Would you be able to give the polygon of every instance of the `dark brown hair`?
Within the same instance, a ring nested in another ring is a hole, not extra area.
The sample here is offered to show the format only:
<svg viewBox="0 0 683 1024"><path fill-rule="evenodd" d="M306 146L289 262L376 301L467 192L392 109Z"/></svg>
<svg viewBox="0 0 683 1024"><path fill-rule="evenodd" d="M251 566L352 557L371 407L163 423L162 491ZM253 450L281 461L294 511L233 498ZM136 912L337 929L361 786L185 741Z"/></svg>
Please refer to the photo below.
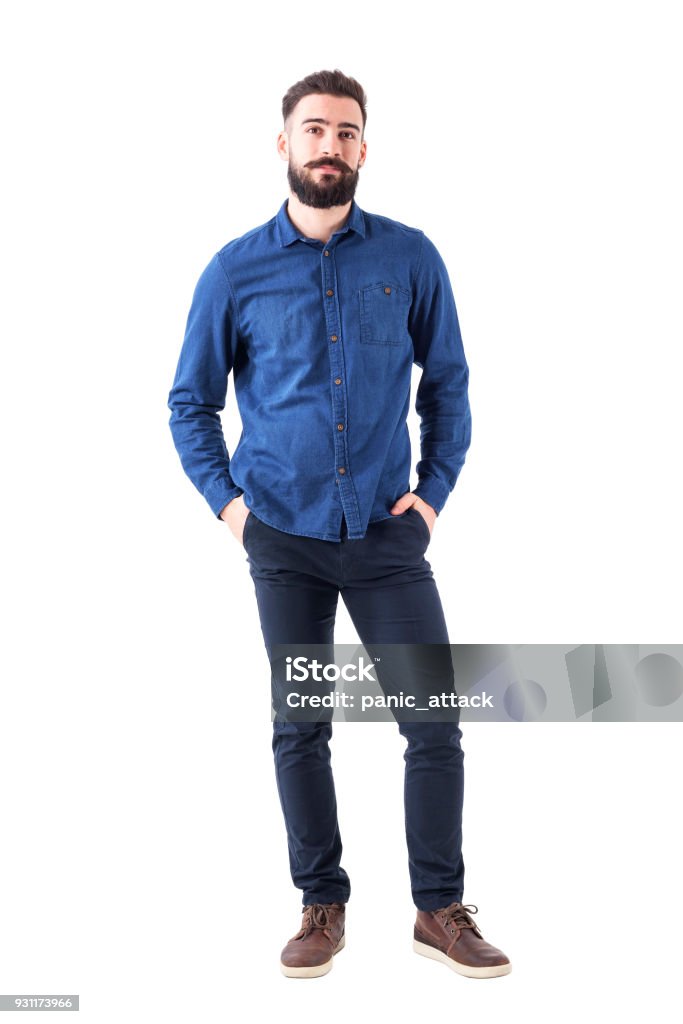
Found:
<svg viewBox="0 0 683 1024"><path fill-rule="evenodd" d="M367 98L363 89L359 82L354 79L343 74L338 68L333 71L321 71L310 74L289 88L282 101L282 113L285 126L288 118L300 100L304 97L311 94L324 94L336 96L347 96L357 101L361 109L363 135L367 118L366 108Z"/></svg>

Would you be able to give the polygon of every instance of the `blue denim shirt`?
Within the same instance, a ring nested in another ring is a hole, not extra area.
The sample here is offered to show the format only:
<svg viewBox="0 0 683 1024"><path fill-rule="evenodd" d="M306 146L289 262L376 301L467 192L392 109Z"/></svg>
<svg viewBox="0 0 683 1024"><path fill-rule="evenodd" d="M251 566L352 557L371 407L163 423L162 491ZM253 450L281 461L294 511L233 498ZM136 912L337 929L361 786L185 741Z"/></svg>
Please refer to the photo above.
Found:
<svg viewBox="0 0 683 1024"><path fill-rule="evenodd" d="M288 217L286 199L273 219L225 245L211 260L196 285L173 385L168 398L172 436L184 470L216 515L241 492L248 508L266 524L288 533L339 542L343 515L350 539L362 539L369 523L388 518L393 503L410 489L411 450L407 423L413 362L422 369L414 405L420 418L421 455L415 492L439 513L455 484L471 440L468 374L454 298L445 265L435 246L422 231L362 210L354 200L345 224L325 243L302 236ZM243 429L234 452L229 457L220 421L231 371Z"/></svg>

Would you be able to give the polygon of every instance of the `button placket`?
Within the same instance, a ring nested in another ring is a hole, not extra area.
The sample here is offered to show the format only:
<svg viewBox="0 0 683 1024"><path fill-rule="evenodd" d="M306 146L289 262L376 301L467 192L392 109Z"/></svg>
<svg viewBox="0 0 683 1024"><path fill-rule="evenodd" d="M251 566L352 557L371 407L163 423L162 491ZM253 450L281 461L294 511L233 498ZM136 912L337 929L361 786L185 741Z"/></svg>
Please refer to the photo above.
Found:
<svg viewBox="0 0 683 1024"><path fill-rule="evenodd" d="M332 386L332 427L334 438L335 467L335 480L349 531L360 529L360 512L350 471L346 429L348 410L346 390L341 384L345 379L345 371L336 273L335 246L324 249L321 255L322 295L325 318Z"/></svg>

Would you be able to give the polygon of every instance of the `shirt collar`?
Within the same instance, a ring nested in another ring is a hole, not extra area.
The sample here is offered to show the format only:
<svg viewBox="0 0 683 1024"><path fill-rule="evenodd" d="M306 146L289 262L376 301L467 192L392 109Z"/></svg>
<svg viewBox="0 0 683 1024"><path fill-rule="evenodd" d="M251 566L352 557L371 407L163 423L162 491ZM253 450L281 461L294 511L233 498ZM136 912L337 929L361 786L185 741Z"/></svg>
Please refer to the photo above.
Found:
<svg viewBox="0 0 683 1024"><path fill-rule="evenodd" d="M306 240L291 221L287 212L288 199L285 199L276 216L281 246L287 246L298 239ZM354 199L351 204L350 212L344 225L337 233L342 234L350 230L356 231L361 237L365 237L365 224L363 212Z"/></svg>

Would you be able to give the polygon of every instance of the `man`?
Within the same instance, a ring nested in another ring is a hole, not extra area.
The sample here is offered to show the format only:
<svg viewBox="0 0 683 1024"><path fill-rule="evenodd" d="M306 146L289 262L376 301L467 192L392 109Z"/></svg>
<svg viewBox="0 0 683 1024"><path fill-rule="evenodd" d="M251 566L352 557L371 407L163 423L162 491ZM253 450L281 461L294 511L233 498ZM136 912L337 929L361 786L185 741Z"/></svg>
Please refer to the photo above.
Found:
<svg viewBox="0 0 683 1024"><path fill-rule="evenodd" d="M361 210L353 198L366 154L366 97L360 84L337 70L314 73L291 87L283 99L284 128L276 139L279 155L288 165L289 196L272 219L226 245L209 263L197 284L169 402L171 430L183 467L208 504L246 550L267 651L287 642L331 645L339 593L364 644L426 644L448 649L449 638L438 592L425 552L436 520L456 482L471 440L468 376L452 289L440 254L422 231ZM407 743L405 774L406 833L412 894L417 910L413 948L471 978L509 974L509 958L485 941L462 900L464 873L461 845L463 758L458 721L400 722ZM272 724L276 779L286 824L292 880L303 892L303 924L281 953L281 969L288 977L315 977L327 973L344 942L345 905L350 894L350 881L340 862L342 852L329 750L330 722L276 721ZM410 447L407 423L413 362L423 369L415 401L421 421L421 451L415 491L409 491ZM231 458L226 450L220 421L231 371L244 431Z"/></svg>

